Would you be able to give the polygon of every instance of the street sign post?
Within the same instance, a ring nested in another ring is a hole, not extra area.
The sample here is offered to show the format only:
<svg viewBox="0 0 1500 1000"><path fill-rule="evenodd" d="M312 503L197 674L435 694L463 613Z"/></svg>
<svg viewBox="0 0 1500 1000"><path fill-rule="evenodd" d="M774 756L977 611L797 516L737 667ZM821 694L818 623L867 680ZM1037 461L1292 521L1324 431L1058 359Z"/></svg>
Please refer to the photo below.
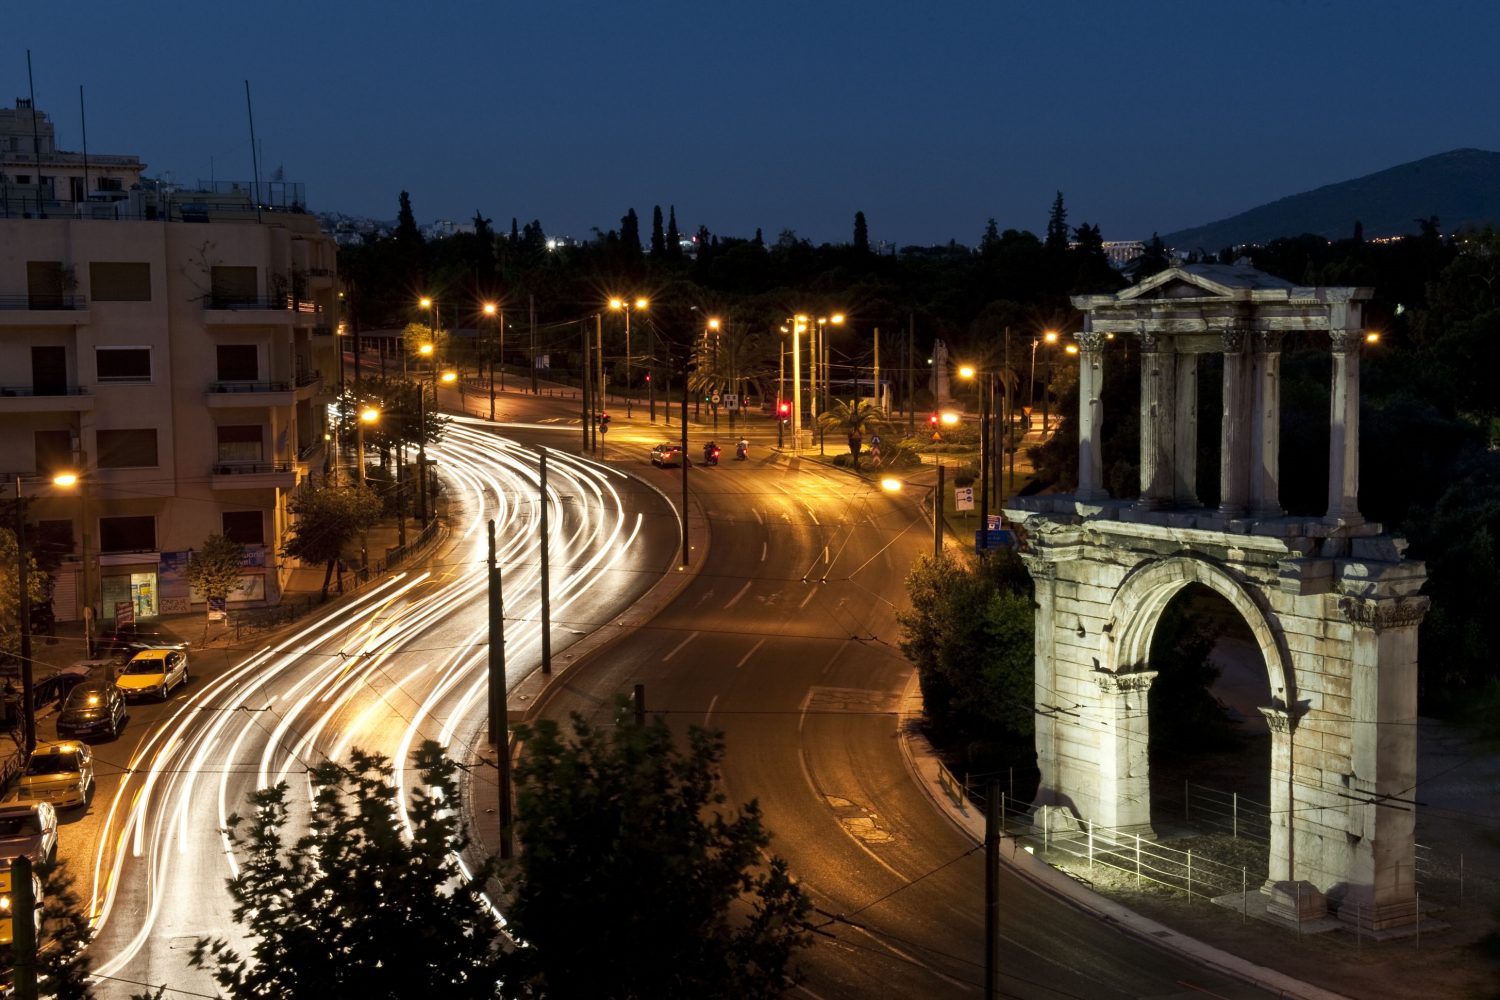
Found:
<svg viewBox="0 0 1500 1000"><path fill-rule="evenodd" d="M974 509L974 491L972 486L967 487L955 487L954 494L954 504L955 510L969 511Z"/></svg>
<svg viewBox="0 0 1500 1000"><path fill-rule="evenodd" d="M739 409L739 399L737 393L724 393L723 398L726 408L732 411Z"/></svg>

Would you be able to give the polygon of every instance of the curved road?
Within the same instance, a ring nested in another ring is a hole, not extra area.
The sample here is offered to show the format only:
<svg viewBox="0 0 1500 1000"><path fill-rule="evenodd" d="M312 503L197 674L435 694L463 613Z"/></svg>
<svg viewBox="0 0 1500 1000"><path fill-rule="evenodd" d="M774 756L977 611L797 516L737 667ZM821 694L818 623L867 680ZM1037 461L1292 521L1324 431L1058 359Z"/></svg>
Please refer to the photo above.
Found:
<svg viewBox="0 0 1500 1000"><path fill-rule="evenodd" d="M816 944L806 959L803 994L822 997L982 995L984 874L982 852L942 816L916 785L902 756L896 716L913 671L896 647L895 609L904 601L904 576L915 557L930 547L930 531L909 497L889 496L861 481L808 462L777 462L762 454L755 461L693 468L689 481L711 529L708 560L696 577L649 625L612 649L609 661L588 664L545 706L548 716L575 710L607 722L614 694L645 684L647 710L664 713L675 727L708 723L727 734L723 783L732 803L759 799L776 853L785 857L818 908ZM1265 992L1182 962L1164 952L1122 935L1002 870L1002 991L1006 996L1048 998L1175 996L1260 997ZM642 460L636 474L677 495L678 472L653 469Z"/></svg>
<svg viewBox="0 0 1500 1000"><path fill-rule="evenodd" d="M435 453L447 485L449 532L430 557L371 585L252 651L193 653L193 679L163 706L141 705L119 741L99 747L99 786L87 815L71 820L62 832L63 852L98 923L92 950L100 997L129 997L143 983L214 995L209 975L186 965L190 946L202 934L237 938L224 883L237 867L221 829L256 787L287 780L300 803L310 801L306 769L358 746L403 763L421 739L438 739L456 759L467 759L485 731L487 678L486 519L495 518L506 591L508 684L537 667L540 655L537 456L535 450L498 436L474 421L459 419ZM670 567L676 552L677 518L660 495L605 466L548 449L548 488L554 654L631 604Z"/></svg>

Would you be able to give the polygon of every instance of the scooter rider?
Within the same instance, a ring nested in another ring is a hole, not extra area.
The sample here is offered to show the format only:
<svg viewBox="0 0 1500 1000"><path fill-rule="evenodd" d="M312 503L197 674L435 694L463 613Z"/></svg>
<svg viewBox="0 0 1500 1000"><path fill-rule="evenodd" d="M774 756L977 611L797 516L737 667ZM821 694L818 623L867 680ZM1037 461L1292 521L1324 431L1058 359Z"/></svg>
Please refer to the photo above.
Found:
<svg viewBox="0 0 1500 1000"><path fill-rule="evenodd" d="M719 448L715 442L711 440L704 445L704 460L706 464L716 464Z"/></svg>
<svg viewBox="0 0 1500 1000"><path fill-rule="evenodd" d="M748 459L748 440L743 437L737 442L736 449L736 458L740 460Z"/></svg>

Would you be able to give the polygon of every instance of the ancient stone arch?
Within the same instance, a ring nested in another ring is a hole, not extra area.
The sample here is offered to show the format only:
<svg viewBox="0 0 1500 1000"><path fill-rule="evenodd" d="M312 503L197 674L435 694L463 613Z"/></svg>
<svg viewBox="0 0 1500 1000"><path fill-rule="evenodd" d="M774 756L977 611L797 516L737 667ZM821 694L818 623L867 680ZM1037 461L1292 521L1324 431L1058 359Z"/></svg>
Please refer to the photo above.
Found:
<svg viewBox="0 0 1500 1000"><path fill-rule="evenodd" d="M1159 616L1175 593L1194 582L1223 596L1246 621L1266 663L1271 701L1261 708L1271 729L1272 840L1266 886L1274 908L1330 906L1342 919L1381 931L1417 920L1414 875L1417 629L1426 608L1423 564L1403 559L1404 541L1363 520L1358 509L1358 384L1365 288L1301 288L1243 266L1193 265L1169 269L1117 294L1074 297L1085 318L1080 334L1079 487L1074 495L1014 498L1007 514L1023 525L1036 593L1036 743L1042 779L1038 802L1066 807L1099 826L1149 831L1149 649ZM1288 517L1278 502L1280 340L1291 332L1328 342L1332 358L1328 509L1322 517ZM1140 351L1140 496L1114 500L1104 490L1099 445L1105 411L1102 372L1113 339ZM1223 355L1223 407L1219 445L1220 504L1207 509L1196 498L1199 357L1211 352Z"/></svg>

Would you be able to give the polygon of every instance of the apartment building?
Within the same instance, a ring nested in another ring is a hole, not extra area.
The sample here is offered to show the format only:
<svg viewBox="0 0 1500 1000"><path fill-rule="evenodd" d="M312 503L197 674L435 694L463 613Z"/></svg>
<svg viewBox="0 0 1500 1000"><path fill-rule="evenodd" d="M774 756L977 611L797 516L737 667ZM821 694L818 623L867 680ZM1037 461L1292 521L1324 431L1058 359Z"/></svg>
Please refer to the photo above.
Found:
<svg viewBox="0 0 1500 1000"><path fill-rule="evenodd" d="M0 116L0 171L31 158L27 205L0 198L0 470L20 474L37 537L65 555L55 576L54 609L59 620L76 620L89 605L102 623L127 610L139 619L201 607L182 578L189 552L217 532L246 544L247 563L232 604L274 601L290 568L278 554L288 524L287 499L305 478L324 474L327 403L335 388L321 373L335 369L335 244L295 200L250 183L214 185L215 190L189 190L136 177L117 197L99 198L90 186L69 179L83 166L45 142L40 171L19 140L32 141L32 115ZM56 486L52 477L63 470L82 473L75 486ZM0 179L0 192L23 186L9 175Z"/></svg>

